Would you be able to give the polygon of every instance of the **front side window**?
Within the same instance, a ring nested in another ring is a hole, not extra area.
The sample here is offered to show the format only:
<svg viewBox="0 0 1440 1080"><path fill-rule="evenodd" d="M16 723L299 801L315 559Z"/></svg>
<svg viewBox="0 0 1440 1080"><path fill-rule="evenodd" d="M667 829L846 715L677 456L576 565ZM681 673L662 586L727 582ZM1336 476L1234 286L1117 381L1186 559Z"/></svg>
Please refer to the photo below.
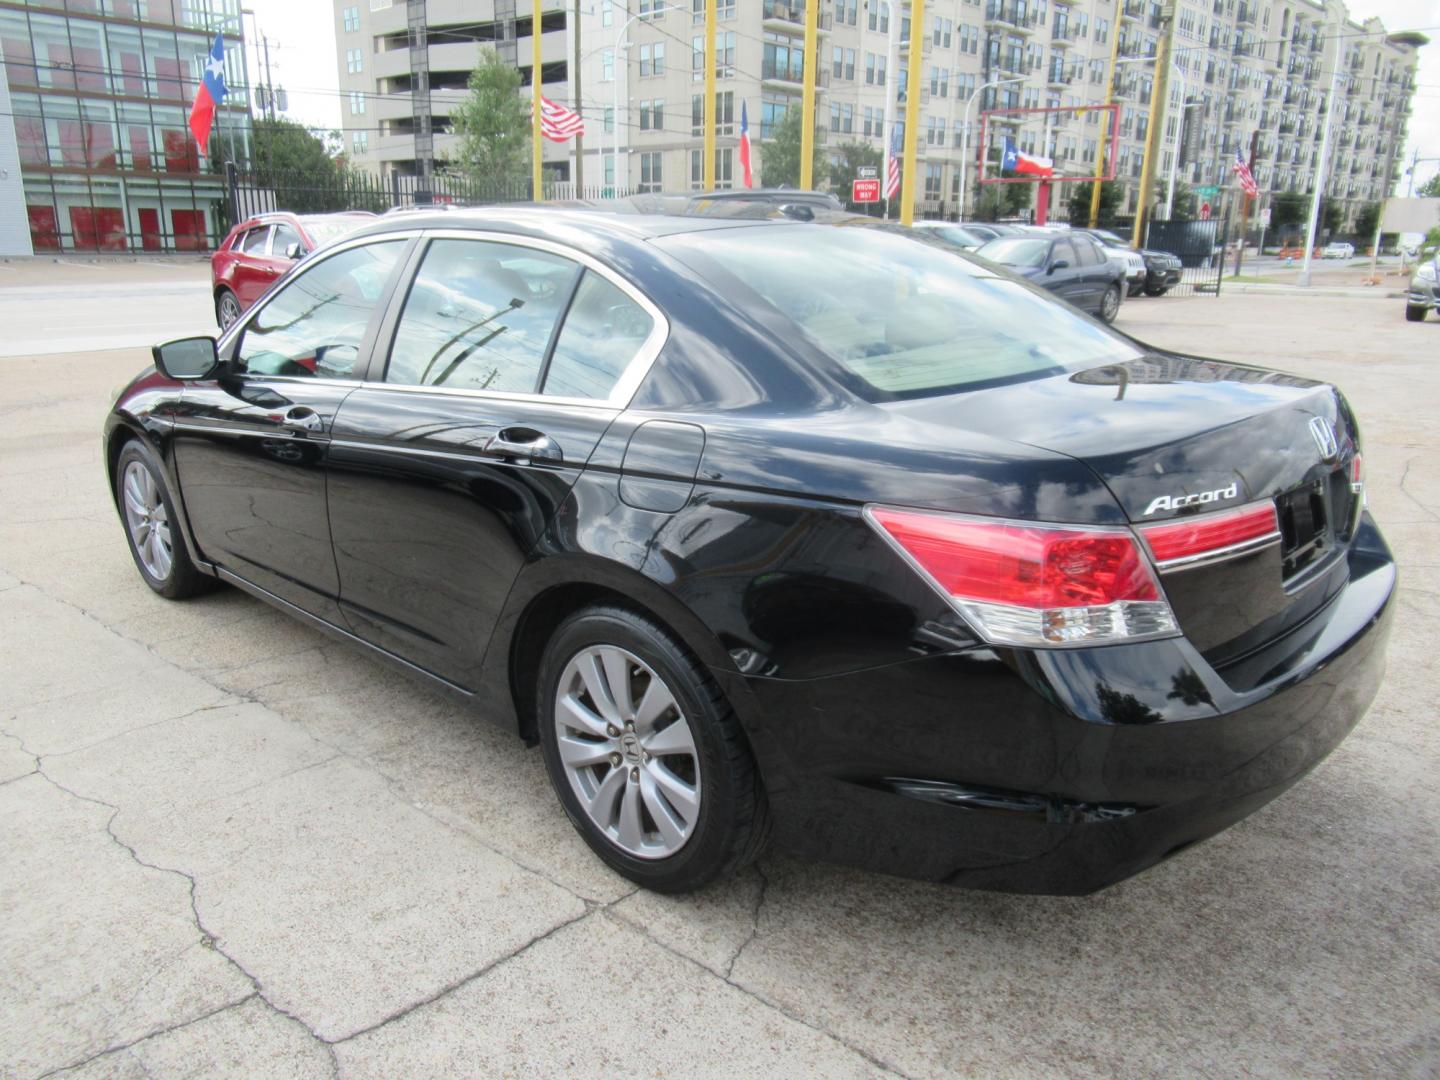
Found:
<svg viewBox="0 0 1440 1080"><path fill-rule="evenodd" d="M731 304L776 320L775 331L808 342L835 377L866 398L877 401L949 393L1131 360L1141 354L1133 344L1039 291L976 259L877 231L806 226L763 226L669 236L655 242L704 276ZM1038 245L1042 260L1047 240L1026 238L1018 243ZM805 229L805 244L798 244L796 229Z"/></svg>
<svg viewBox="0 0 1440 1080"><path fill-rule="evenodd" d="M554 329L582 269L571 260L542 251L489 241L442 239L431 242L405 303L384 379L390 383L515 393L535 393Z"/></svg>
<svg viewBox="0 0 1440 1080"><path fill-rule="evenodd" d="M282 286L244 327L231 365L240 372L256 375L351 378L366 331L392 269L407 241L391 240L353 248L316 263Z"/></svg>
<svg viewBox="0 0 1440 1080"><path fill-rule="evenodd" d="M271 247L271 254L278 257L292 257L287 253L292 245L296 245L303 253L303 246L299 232L289 225L281 223L276 225Z"/></svg>

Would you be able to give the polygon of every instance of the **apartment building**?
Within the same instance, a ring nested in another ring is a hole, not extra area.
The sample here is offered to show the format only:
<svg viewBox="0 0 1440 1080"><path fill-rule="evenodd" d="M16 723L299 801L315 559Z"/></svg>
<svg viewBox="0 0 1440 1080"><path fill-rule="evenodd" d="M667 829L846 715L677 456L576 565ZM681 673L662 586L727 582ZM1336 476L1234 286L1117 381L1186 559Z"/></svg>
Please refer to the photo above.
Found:
<svg viewBox="0 0 1440 1080"><path fill-rule="evenodd" d="M216 115L211 144L235 142L237 157L247 158L251 130L244 73L239 0L73 0L40 4L0 0L0 77L8 87L9 108L0 113L0 124L12 125L30 244L35 252L70 250L205 250L217 244L227 229L224 183L200 154L187 125L188 113L216 31L226 33L226 82L231 91Z"/></svg>
<svg viewBox="0 0 1440 1080"><path fill-rule="evenodd" d="M1389 34L1377 20L1356 24L1339 0L1185 0L1174 5L1174 54L1157 178L1166 178L1175 162L1177 179L1194 187L1233 188L1230 164L1258 131L1256 176L1263 193L1309 190L1316 172L1339 41L1339 68L1325 190L1348 209L1389 194L1397 179L1421 36ZM926 4L919 118L918 210L925 215L956 215L967 123L972 154L978 155L979 114L987 108L1077 107L1104 101L1112 46L1118 47L1116 100L1122 105L1116 172L1125 185L1124 212L1136 207L1162 21L1162 5L1145 0L933 0ZM587 182L649 191L694 189L702 184L704 0L636 0L629 10L612 0L582 0L579 23ZM908 78L909 5L881 0L821 0L817 118L827 149L855 140L883 150L888 102L899 119ZM717 42L717 185L737 184L735 151L743 102L762 169L766 140L789 109L801 107L805 0L720 0ZM408 77L400 53L381 72L381 36L369 29L380 14L337 0L343 81L360 94L380 93L359 108L393 110L396 123L370 158L398 168L413 150L402 137L410 102L387 100ZM1100 115L1023 116L989 124L991 135L1011 134L1023 150L1051 156L1064 175L1089 175L1104 136ZM572 104L565 72L574 41L559 1L543 18L546 95ZM432 32L459 17L455 0L431 0L428 17ZM516 17L517 61L528 81L528 18ZM463 86L463 49L441 66L431 45L431 70L443 66ZM391 14L386 25L397 52L403 47L404 15ZM550 147L546 158L569 175L569 147ZM967 211L977 198L973 167L967 180ZM1057 184L1058 212L1064 213L1069 187ZM375 122L374 115L347 135L352 141Z"/></svg>

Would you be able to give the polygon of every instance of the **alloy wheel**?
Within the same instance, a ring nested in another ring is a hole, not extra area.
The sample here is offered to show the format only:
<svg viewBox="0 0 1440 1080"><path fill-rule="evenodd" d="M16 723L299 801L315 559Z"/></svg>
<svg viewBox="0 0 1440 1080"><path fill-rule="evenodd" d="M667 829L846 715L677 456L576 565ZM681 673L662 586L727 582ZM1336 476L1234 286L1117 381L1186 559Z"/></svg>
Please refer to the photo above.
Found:
<svg viewBox="0 0 1440 1080"><path fill-rule="evenodd" d="M222 329L227 329L237 321L241 314L237 299L230 292L224 292L219 302L220 322Z"/></svg>
<svg viewBox="0 0 1440 1080"><path fill-rule="evenodd" d="M1118 312L1119 304L1119 289L1113 286L1106 290L1102 303L1102 317L1107 322L1112 321Z"/></svg>
<svg viewBox="0 0 1440 1080"><path fill-rule="evenodd" d="M169 576L173 562L172 540L167 510L154 476L144 464L138 461L131 461L125 468L122 489L126 524L138 558L151 577L162 583Z"/></svg>
<svg viewBox="0 0 1440 1080"><path fill-rule="evenodd" d="M693 732L672 691L652 668L628 651L608 644L585 647L568 662L558 681L554 713L559 757L574 795L594 826L622 851L641 859L663 859L676 854L693 834L699 817L701 794L698 752Z"/></svg>

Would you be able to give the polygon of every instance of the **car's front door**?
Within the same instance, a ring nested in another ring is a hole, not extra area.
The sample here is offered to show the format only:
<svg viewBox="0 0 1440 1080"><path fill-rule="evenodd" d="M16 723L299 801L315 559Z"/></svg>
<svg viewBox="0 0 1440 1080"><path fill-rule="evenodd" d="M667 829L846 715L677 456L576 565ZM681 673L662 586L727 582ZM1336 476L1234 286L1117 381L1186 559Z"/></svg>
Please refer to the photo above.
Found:
<svg viewBox="0 0 1440 1080"><path fill-rule="evenodd" d="M356 388L356 360L367 353L408 238L389 238L351 246L313 264L256 307L221 344L222 366L216 378L186 384L177 414L174 453L182 495L198 545L208 560L308 612L341 624L336 598L338 588L325 500L325 467L331 424L342 401Z"/></svg>
<svg viewBox="0 0 1440 1080"><path fill-rule="evenodd" d="M648 300L588 256L546 243L471 235L439 235L428 241L406 295L396 294L380 340L394 343L376 349L369 380L344 402L333 428L328 504L343 611L354 633L458 685L472 689L494 625L516 575L634 387L634 378L664 340L664 319Z"/></svg>
<svg viewBox="0 0 1440 1080"><path fill-rule="evenodd" d="M1069 238L1060 238L1052 245L1048 261L1046 286L1049 290L1078 307L1085 307L1085 288L1083 280L1083 270L1078 264L1078 257L1074 245Z"/></svg>

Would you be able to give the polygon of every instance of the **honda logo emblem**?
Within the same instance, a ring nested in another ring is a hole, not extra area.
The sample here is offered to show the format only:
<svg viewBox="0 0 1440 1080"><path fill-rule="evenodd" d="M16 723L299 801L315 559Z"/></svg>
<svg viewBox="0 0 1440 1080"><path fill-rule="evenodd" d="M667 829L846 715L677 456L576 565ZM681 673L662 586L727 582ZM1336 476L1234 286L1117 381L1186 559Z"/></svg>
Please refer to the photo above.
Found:
<svg viewBox="0 0 1440 1080"><path fill-rule="evenodd" d="M1338 445L1333 428L1328 421L1320 417L1313 417L1309 422L1310 431L1319 450L1322 462L1331 463L1337 459L1339 454Z"/></svg>

